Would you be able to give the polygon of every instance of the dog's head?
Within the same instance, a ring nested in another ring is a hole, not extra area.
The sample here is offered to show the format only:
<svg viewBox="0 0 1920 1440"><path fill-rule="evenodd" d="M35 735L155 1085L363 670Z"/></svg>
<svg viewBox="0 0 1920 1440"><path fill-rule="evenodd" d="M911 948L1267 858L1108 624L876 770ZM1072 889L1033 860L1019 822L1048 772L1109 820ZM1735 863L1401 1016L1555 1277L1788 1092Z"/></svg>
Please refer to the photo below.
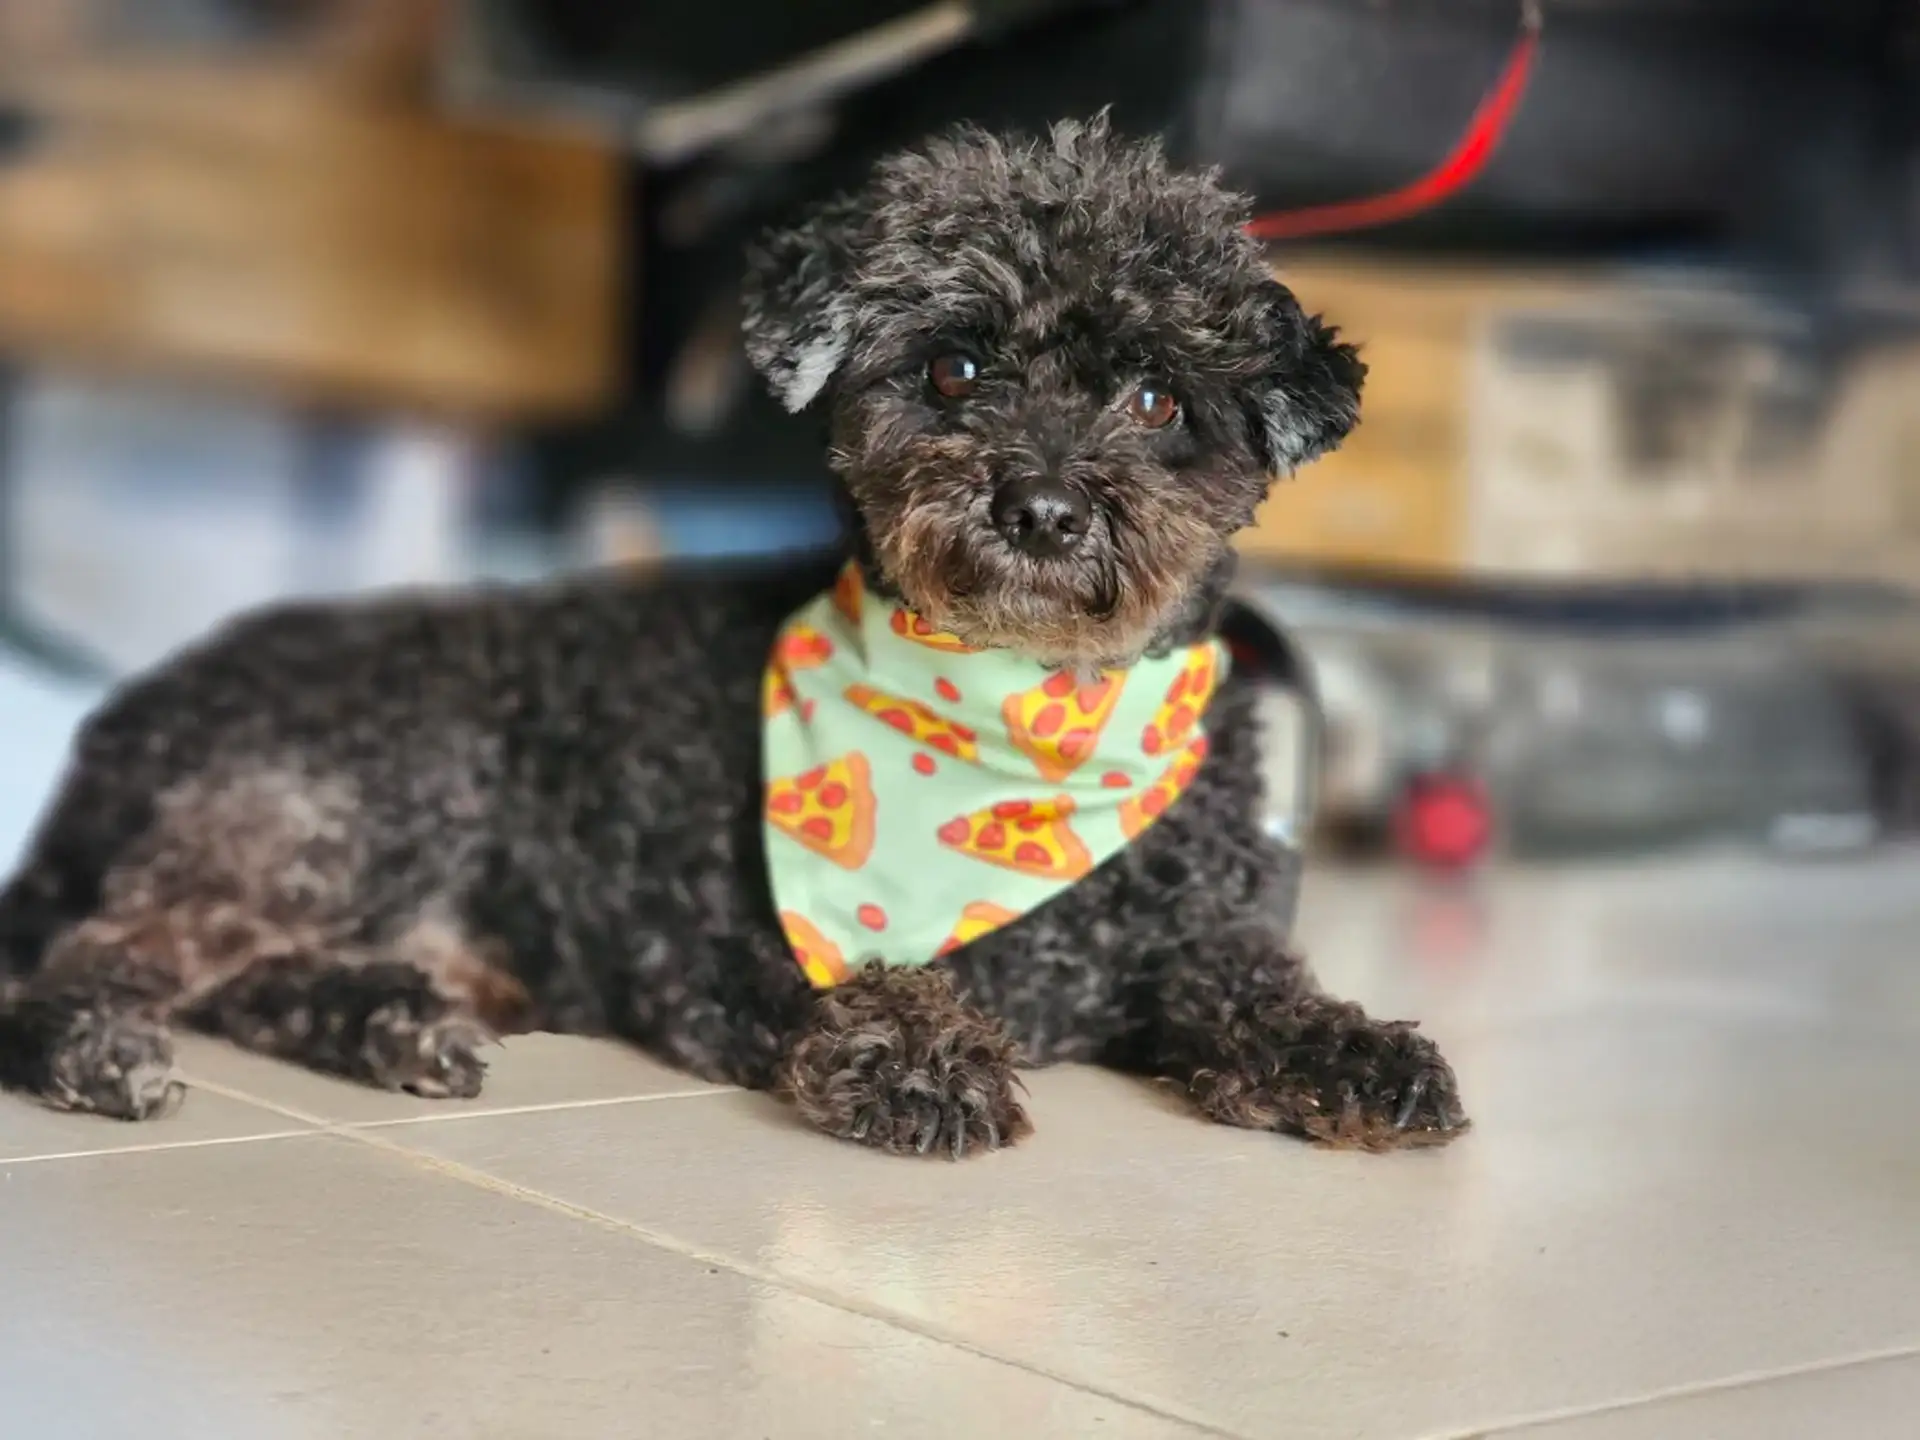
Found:
<svg viewBox="0 0 1920 1440"><path fill-rule="evenodd" d="M1121 664L1202 626L1230 568L1229 538L1248 523L1271 482L1337 444L1354 425L1364 365L1277 282L1242 227L1246 204L1207 175L1171 170L1157 144L1121 141L1102 120L1057 125L1045 142L1007 141L967 129L879 165L866 190L825 207L799 228L773 236L751 256L744 297L748 355L789 410L830 404L833 465L844 483L863 556L881 580L932 622L977 646L1011 648L1060 665Z"/></svg>

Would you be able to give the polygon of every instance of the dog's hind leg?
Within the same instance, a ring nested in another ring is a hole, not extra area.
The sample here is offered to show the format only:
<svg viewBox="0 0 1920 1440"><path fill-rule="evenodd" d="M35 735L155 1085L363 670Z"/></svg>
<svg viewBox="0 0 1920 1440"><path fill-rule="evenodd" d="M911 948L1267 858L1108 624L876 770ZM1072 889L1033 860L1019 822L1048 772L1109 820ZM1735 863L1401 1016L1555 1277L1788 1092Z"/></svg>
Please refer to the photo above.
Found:
<svg viewBox="0 0 1920 1440"><path fill-rule="evenodd" d="M105 874L93 910L54 936L31 971L13 984L0 1012L0 1086L25 1091L56 1107L141 1120L165 1111L181 1092L173 1073L168 1019L256 962L329 948L352 919L350 897L361 864L351 789L286 770L258 767L218 777L199 776L159 798L152 825Z"/></svg>
<svg viewBox="0 0 1920 1440"><path fill-rule="evenodd" d="M1250 920L1245 927L1166 959L1147 1038L1146 1064L1154 1073L1185 1083L1203 1114L1223 1124L1291 1133L1344 1149L1385 1150L1446 1143L1468 1128L1453 1072L1434 1044L1411 1023L1373 1019L1357 1005L1321 993L1304 962L1287 951L1281 938L1263 921Z"/></svg>
<svg viewBox="0 0 1920 1440"><path fill-rule="evenodd" d="M252 1050L383 1089L407 1091L428 1098L470 1098L480 1092L486 1065L479 1052L495 1037L470 1006L444 992L422 968L402 961L376 960L360 963L334 956L297 954L274 957L250 966L195 1007L191 1017L194 1023Z"/></svg>
<svg viewBox="0 0 1920 1440"><path fill-rule="evenodd" d="M250 965L197 1004L189 1017L196 1025L251 1050L384 1089L407 1091L428 1098L469 1098L479 1093L486 1065L479 1052L498 1035L532 1028L533 1012L527 992L496 957L467 941L457 924L437 915L416 920L370 955L346 951L279 955Z"/></svg>

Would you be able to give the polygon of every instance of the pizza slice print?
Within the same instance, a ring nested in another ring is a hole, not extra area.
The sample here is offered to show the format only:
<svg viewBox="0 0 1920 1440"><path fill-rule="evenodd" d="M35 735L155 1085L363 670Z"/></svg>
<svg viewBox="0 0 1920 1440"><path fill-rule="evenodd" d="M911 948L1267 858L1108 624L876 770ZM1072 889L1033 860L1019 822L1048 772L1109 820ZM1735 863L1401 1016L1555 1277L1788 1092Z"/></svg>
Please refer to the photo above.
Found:
<svg viewBox="0 0 1920 1440"><path fill-rule="evenodd" d="M845 697L855 707L918 743L952 758L969 763L978 762L978 735L971 727L948 719L921 702L887 694L862 683L846 688Z"/></svg>
<svg viewBox="0 0 1920 1440"><path fill-rule="evenodd" d="M790 947L808 980L815 988L827 989L848 980L850 972L842 951L805 917L794 911L781 911L779 918Z"/></svg>
<svg viewBox="0 0 1920 1440"><path fill-rule="evenodd" d="M802 845L844 869L858 870L867 862L873 846L876 805L869 764L864 754L854 751L796 776L771 779L767 784L765 804L767 823Z"/></svg>
<svg viewBox="0 0 1920 1440"><path fill-rule="evenodd" d="M1193 740L1151 786L1121 803L1119 814L1122 832L1130 842L1152 825L1193 782L1208 751L1209 743L1204 735Z"/></svg>
<svg viewBox="0 0 1920 1440"><path fill-rule="evenodd" d="M763 674L762 697L762 716L769 719L784 713L794 705L796 696L792 686L778 666L769 666Z"/></svg>
<svg viewBox="0 0 1920 1440"><path fill-rule="evenodd" d="M1012 745L1032 762L1043 779L1056 783L1069 777L1093 754L1100 736L1120 700L1127 676L1121 671L1104 671L1096 680L1083 684L1069 671L1057 671L1038 687L1007 697L1001 711Z"/></svg>
<svg viewBox="0 0 1920 1440"><path fill-rule="evenodd" d="M789 671L817 668L831 658L834 652L832 641L817 628L806 624L794 624L783 629L776 640L774 652L774 663L776 667Z"/></svg>
<svg viewBox="0 0 1920 1440"><path fill-rule="evenodd" d="M850 563L841 569L831 593L831 602L840 615L856 627L860 624L864 608L864 583L857 565Z"/></svg>
<svg viewBox="0 0 1920 1440"><path fill-rule="evenodd" d="M1180 673L1170 685L1162 704L1143 732L1142 749L1149 756L1169 754L1184 741L1198 723L1212 697L1219 681L1218 658L1213 644L1194 646Z"/></svg>
<svg viewBox="0 0 1920 1440"><path fill-rule="evenodd" d="M763 717L770 720L797 706L802 720L810 720L814 709L814 701L799 696L786 672L777 666L769 666L763 676L762 697Z"/></svg>
<svg viewBox="0 0 1920 1440"><path fill-rule="evenodd" d="M952 653L971 654L975 649L948 632L939 630L923 618L903 608L895 608L889 620L890 629L896 636L931 649Z"/></svg>
<svg viewBox="0 0 1920 1440"><path fill-rule="evenodd" d="M1081 878L1093 869L1092 855L1068 822L1076 807L1071 797L1062 795L1048 800L1012 800L950 820L937 831L939 842L962 855L1037 878L1067 882Z"/></svg>
<svg viewBox="0 0 1920 1440"><path fill-rule="evenodd" d="M946 956L984 936L1019 918L1019 913L989 901L975 901L965 906L951 933L936 952L938 956Z"/></svg>

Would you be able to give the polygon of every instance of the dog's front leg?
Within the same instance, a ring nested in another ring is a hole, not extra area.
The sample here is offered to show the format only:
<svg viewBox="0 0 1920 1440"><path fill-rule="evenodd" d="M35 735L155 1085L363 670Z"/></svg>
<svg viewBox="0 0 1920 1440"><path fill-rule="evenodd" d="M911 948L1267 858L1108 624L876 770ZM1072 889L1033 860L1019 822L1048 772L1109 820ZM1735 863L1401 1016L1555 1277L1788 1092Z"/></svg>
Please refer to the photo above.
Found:
<svg viewBox="0 0 1920 1440"><path fill-rule="evenodd" d="M893 1152L960 1157L1009 1145L1029 1134L1032 1127L1018 1099L1017 1048L1001 1025L962 1003L943 967L887 968L875 963L815 998L810 1016L781 1061L778 1086L810 1123L834 1136Z"/></svg>
<svg viewBox="0 0 1920 1440"><path fill-rule="evenodd" d="M1330 1146L1378 1151L1448 1143L1468 1127L1452 1069L1432 1041L1409 1022L1374 1020L1357 1005L1326 996L1274 928L1258 921L1211 943L1168 957L1158 995L1153 1052L1156 1072L1185 1083L1203 1114L1223 1124L1302 1135Z"/></svg>

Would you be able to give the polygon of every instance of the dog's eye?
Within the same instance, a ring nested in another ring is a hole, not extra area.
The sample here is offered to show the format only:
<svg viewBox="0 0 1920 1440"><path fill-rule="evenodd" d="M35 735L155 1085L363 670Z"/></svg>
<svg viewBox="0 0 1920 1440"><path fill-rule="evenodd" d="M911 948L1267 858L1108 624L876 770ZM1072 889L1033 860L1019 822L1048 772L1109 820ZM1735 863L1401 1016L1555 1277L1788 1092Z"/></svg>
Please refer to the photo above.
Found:
<svg viewBox="0 0 1920 1440"><path fill-rule="evenodd" d="M1179 414L1179 403L1170 391L1159 383L1149 382L1133 390L1126 403L1126 413L1133 422L1147 429L1161 429L1173 422Z"/></svg>
<svg viewBox="0 0 1920 1440"><path fill-rule="evenodd" d="M980 368L972 358L959 354L947 354L934 359L929 367L929 380L936 392L949 399L963 399L972 394L976 387Z"/></svg>

